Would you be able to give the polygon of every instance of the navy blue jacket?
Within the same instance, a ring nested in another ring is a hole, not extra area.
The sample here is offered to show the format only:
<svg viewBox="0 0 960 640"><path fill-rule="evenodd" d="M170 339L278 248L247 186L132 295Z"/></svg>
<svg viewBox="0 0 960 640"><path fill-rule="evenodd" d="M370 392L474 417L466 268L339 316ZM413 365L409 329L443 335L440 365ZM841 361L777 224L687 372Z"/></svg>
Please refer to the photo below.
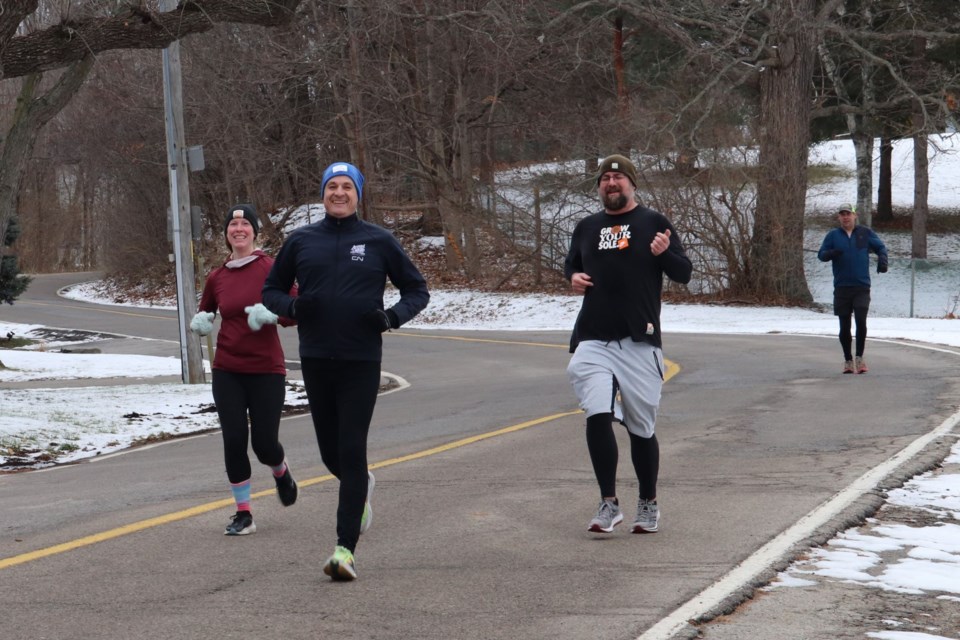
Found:
<svg viewBox="0 0 960 640"><path fill-rule="evenodd" d="M363 317L375 309L383 309L383 299L387 277L400 292L400 300L391 308L401 326L427 306L429 295L425 280L396 239L385 229L361 220L354 214L341 219L326 215L321 221L299 228L290 234L278 254L262 290L263 304L279 316L295 317L294 298L288 294L295 279L298 284L299 296L312 296L321 301L320 311L307 321L298 318L299 352L301 357L328 358L379 362L382 358L382 335Z"/></svg>
<svg viewBox="0 0 960 640"><path fill-rule="evenodd" d="M871 287L871 280L869 270L870 265L869 254L871 250L878 255L879 264L886 265L888 261L888 254L884 244L873 230L868 227L856 225L849 236L842 228L838 227L827 233L818 252L819 259L824 262L831 261L835 287Z"/></svg>

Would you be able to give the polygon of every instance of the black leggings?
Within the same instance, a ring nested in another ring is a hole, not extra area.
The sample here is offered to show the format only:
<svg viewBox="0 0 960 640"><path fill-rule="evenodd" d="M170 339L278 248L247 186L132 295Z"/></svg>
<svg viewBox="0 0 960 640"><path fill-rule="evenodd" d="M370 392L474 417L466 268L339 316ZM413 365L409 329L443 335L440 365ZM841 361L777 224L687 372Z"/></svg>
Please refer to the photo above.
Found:
<svg viewBox="0 0 960 640"><path fill-rule="evenodd" d="M612 425L613 417L611 413L602 413L588 417L586 431L588 448L602 497L616 496L616 480L618 460L618 448ZM657 484L659 472L659 446L655 434L646 439L628 432L631 445L631 458L638 481L639 497L651 500L657 498Z"/></svg>
<svg viewBox="0 0 960 640"><path fill-rule="evenodd" d="M868 308L858 307L853 309L853 315L856 326L856 356L862 357L865 349L865 342L867 335L867 327L866 323L868 311ZM845 360L852 360L851 345L852 340L851 329L851 318L850 314L839 316L840 326L839 339L845 356Z"/></svg>
<svg viewBox="0 0 960 640"><path fill-rule="evenodd" d="M280 465L284 459L284 450L278 439L279 425L285 397L285 376L281 374L243 374L214 369L212 377L212 393L219 417L224 446L224 456L227 475L230 482L236 484L251 479L251 465L247 454L248 432L252 443L253 451L261 463L270 466Z"/></svg>
<svg viewBox="0 0 960 640"><path fill-rule="evenodd" d="M340 480L337 520L337 544L354 552L359 536L360 522L366 500L367 486L367 437L380 385L380 361L350 361L302 357L301 362L303 378L322 461L332 474Z"/></svg>

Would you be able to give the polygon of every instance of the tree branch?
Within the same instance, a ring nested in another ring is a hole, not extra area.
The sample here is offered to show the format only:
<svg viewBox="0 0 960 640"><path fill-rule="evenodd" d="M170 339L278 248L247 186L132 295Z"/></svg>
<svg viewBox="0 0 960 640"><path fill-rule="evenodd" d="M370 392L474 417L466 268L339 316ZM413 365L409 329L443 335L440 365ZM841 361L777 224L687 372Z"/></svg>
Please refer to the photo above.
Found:
<svg viewBox="0 0 960 640"><path fill-rule="evenodd" d="M218 23L234 23L278 26L289 21L301 0L183 0L177 9L164 13L147 13L137 8L131 8L116 16L96 16L63 22L32 33L0 40L0 67L3 78L12 78L63 67L88 55L116 49L161 49L188 35L208 31ZM10 20L22 19L36 9L37 0L19 0L3 3L13 17L8 19L5 12L0 15L0 39Z"/></svg>

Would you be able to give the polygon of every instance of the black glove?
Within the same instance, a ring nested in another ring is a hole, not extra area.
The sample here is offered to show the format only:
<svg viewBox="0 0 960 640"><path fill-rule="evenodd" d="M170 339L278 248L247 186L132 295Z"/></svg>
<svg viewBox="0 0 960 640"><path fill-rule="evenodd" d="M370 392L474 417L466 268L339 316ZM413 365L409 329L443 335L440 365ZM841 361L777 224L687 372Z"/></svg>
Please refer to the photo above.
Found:
<svg viewBox="0 0 960 640"><path fill-rule="evenodd" d="M321 311L321 303L318 297L308 294L303 294L295 298L291 306L291 317L299 322L305 320L318 317Z"/></svg>
<svg viewBox="0 0 960 640"><path fill-rule="evenodd" d="M832 260L839 257L843 255L843 249L833 249L825 252L824 255L827 260Z"/></svg>
<svg viewBox="0 0 960 640"><path fill-rule="evenodd" d="M877 266L877 273L886 273L888 270L888 262L885 260L879 260Z"/></svg>
<svg viewBox="0 0 960 640"><path fill-rule="evenodd" d="M396 314L392 309L384 310L377 308L366 313L363 317L367 325L372 329L380 333L399 327L399 321Z"/></svg>

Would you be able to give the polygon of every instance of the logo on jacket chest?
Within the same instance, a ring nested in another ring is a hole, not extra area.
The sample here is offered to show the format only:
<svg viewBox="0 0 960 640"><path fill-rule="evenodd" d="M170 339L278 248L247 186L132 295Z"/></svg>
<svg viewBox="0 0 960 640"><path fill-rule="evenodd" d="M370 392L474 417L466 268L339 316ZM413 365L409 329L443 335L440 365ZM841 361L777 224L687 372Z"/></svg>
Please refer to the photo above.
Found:
<svg viewBox="0 0 960 640"><path fill-rule="evenodd" d="M351 261L364 261L365 255L365 244L360 244L356 245L353 245L350 251Z"/></svg>
<svg viewBox="0 0 960 640"><path fill-rule="evenodd" d="M622 250L628 248L631 235L629 225L615 225L615 226L604 228L600 230L600 234L598 249L603 250L613 249Z"/></svg>

